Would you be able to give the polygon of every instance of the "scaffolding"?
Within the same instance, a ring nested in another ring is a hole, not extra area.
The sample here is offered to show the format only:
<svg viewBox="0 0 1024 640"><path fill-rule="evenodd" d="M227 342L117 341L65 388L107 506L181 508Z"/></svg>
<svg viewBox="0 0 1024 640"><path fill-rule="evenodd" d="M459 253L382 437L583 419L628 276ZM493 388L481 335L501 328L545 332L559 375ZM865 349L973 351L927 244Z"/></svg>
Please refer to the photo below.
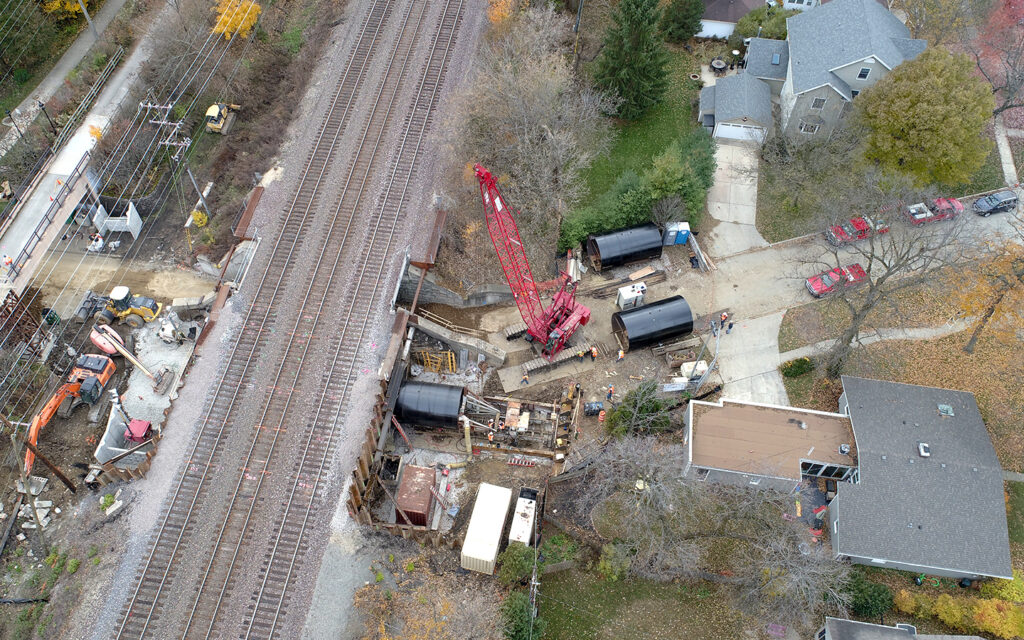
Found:
<svg viewBox="0 0 1024 640"><path fill-rule="evenodd" d="M426 371L437 373L456 373L456 368L455 355L452 350L438 352L430 351L421 351L417 352L420 363Z"/></svg>

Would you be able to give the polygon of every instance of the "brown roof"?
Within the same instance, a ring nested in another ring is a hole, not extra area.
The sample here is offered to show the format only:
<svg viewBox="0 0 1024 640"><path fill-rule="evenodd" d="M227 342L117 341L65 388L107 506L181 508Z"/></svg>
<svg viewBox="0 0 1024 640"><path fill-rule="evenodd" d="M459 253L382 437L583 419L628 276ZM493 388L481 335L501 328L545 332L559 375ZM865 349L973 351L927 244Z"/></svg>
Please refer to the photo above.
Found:
<svg viewBox="0 0 1024 640"><path fill-rule="evenodd" d="M731 23L736 23L740 18L753 9L764 5L763 0L704 0L705 11L703 17L704 19Z"/></svg>
<svg viewBox="0 0 1024 640"><path fill-rule="evenodd" d="M693 403L692 448L692 463L699 466L770 476L800 479L800 459L853 466L856 462L853 434L849 417L795 409L774 408L724 401L722 406L699 403ZM840 444L848 444L851 448L851 455L839 454ZM807 428L801 428L801 421Z"/></svg>

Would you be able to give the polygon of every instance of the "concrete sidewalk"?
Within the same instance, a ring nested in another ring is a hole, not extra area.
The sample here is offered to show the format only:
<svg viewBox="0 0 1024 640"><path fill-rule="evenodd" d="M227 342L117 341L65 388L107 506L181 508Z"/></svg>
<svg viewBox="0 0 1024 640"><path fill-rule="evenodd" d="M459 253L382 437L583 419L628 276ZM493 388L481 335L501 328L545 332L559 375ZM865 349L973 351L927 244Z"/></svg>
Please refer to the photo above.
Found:
<svg viewBox="0 0 1024 640"><path fill-rule="evenodd" d="M37 98L45 103L53 96L63 83L68 74L77 66L97 41L91 29L86 27L35 89L17 107L21 114L15 121L23 130L34 121L40 110ZM97 31L102 35L127 0L106 0L99 12L91 17ZM18 133L12 126L0 140L0 157L6 154L18 139Z"/></svg>
<svg viewBox="0 0 1024 640"><path fill-rule="evenodd" d="M961 319L943 326L933 327L907 328L883 328L859 334L855 342L861 345L867 345L884 340L921 340L939 338L957 333L967 328L969 324L968 320ZM784 362L798 358L815 356L825 352L834 344L835 340L826 340L780 354L780 362Z"/></svg>
<svg viewBox="0 0 1024 640"><path fill-rule="evenodd" d="M995 137L1005 181L1010 186L1016 186L1019 182L1017 171L1013 160L1012 151L1009 145L1006 128L1001 114L995 117L994 122Z"/></svg>

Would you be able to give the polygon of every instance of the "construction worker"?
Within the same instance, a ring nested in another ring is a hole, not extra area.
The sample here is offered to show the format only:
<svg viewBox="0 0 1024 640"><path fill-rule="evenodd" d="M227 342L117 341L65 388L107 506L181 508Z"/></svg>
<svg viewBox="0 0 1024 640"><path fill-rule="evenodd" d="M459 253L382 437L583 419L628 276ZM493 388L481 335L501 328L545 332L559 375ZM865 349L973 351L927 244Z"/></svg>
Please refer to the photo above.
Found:
<svg viewBox="0 0 1024 640"><path fill-rule="evenodd" d="M596 346L592 346L590 352L590 356L591 354L592 361L596 361L597 355L598 355L598 351Z"/></svg>
<svg viewBox="0 0 1024 640"><path fill-rule="evenodd" d="M608 385L607 394L607 400L611 400L613 396L614 392L614 386L611 384Z"/></svg>
<svg viewBox="0 0 1024 640"><path fill-rule="evenodd" d="M488 435L488 440L489 444L493 444L494 440L494 432L489 430Z"/></svg>
<svg viewBox="0 0 1024 640"><path fill-rule="evenodd" d="M494 420L493 418L488 420L488 429L491 431L493 431L494 427Z"/></svg>
<svg viewBox="0 0 1024 640"><path fill-rule="evenodd" d="M722 327L724 328L727 321L729 317L728 313L723 311L720 318Z"/></svg>
<svg viewBox="0 0 1024 640"><path fill-rule="evenodd" d="M526 385L530 384L529 383L529 377L528 372L524 371L522 376L521 383L521 384Z"/></svg>
<svg viewBox="0 0 1024 640"><path fill-rule="evenodd" d="M585 357L585 353L584 350L579 350L577 354L577 355L579 362L583 362Z"/></svg>
<svg viewBox="0 0 1024 640"><path fill-rule="evenodd" d="M503 420L499 420L498 425L498 429L500 430L504 430L505 428L505 421Z"/></svg>
<svg viewBox="0 0 1024 640"><path fill-rule="evenodd" d="M619 349L617 353L617 360L615 361L619 362L623 360L625 354L624 350L620 349Z"/></svg>

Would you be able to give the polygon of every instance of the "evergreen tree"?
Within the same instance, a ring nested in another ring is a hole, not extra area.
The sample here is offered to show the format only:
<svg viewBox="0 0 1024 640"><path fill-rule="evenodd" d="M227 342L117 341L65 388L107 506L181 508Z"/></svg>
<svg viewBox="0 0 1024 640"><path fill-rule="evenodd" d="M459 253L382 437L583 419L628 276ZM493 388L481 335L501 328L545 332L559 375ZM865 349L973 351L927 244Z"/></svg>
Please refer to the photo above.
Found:
<svg viewBox="0 0 1024 640"><path fill-rule="evenodd" d="M701 31L701 21L704 11L704 5L702 0L672 0L663 17L661 27L666 40L677 43L685 42Z"/></svg>
<svg viewBox="0 0 1024 640"><path fill-rule="evenodd" d="M613 16L613 22L606 35L603 49L597 63L595 78L600 87L616 93L622 100L618 114L625 119L637 119L651 107L660 101L667 87L666 68L668 61L668 52L659 34L658 27L661 16L657 0L621 0Z"/></svg>

